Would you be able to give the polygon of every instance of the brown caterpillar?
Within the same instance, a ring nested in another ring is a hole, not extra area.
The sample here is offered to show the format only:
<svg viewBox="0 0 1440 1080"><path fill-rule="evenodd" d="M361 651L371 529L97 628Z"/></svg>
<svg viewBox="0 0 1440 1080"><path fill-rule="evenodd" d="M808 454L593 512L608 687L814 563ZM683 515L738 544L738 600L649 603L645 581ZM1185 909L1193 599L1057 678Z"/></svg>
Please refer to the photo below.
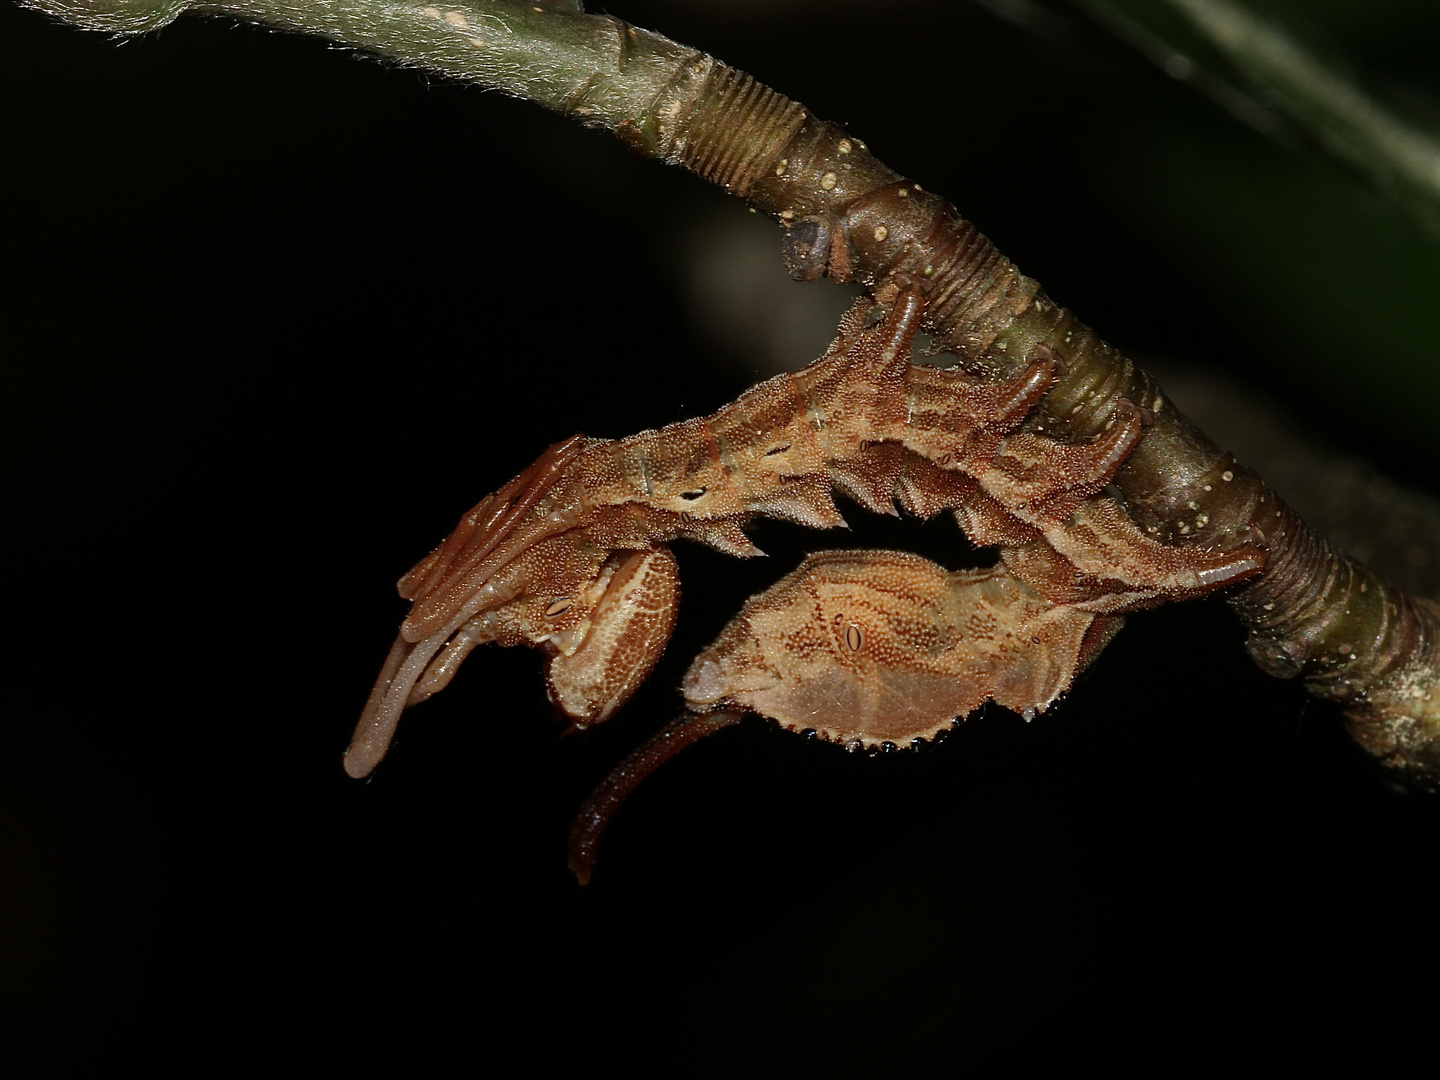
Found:
<svg viewBox="0 0 1440 1080"><path fill-rule="evenodd" d="M738 556L759 554L741 528L754 515L765 515L823 529L844 524L831 498L832 487L875 512L895 513L895 504L923 518L951 508L978 543L1004 545L1007 568L1043 597L1112 612L1213 589L1259 570L1264 554L1252 545L1223 550L1163 545L1141 534L1115 503L1095 498L1143 435L1143 411L1122 402L1108 429L1089 443L1070 445L1018 428L1059 375L1060 359L1046 346L1036 345L1022 374L1007 383L989 383L958 370L911 365L911 345L925 302L916 292L890 287L879 294L892 301L881 322L866 325L873 304L862 299L845 315L827 353L806 369L763 382L717 413L612 442L574 437L551 447L528 470L466 514L449 537L400 581L398 590L413 604L367 703L344 762L351 776L366 776L385 754L402 710L444 687L468 652L478 643L529 644L546 650L550 698L579 728L606 719L648 675L671 633L678 594L677 568L666 544L683 536Z"/></svg>

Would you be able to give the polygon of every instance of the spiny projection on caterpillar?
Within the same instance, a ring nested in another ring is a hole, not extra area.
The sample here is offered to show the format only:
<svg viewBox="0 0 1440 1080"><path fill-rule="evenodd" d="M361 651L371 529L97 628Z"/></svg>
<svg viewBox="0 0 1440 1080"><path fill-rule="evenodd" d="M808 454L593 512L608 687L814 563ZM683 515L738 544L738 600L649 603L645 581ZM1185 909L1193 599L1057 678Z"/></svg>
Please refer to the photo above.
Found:
<svg viewBox="0 0 1440 1080"><path fill-rule="evenodd" d="M778 670L782 660L807 656L809 682L851 686L843 708L759 695L699 664L685 682L691 709L718 715L748 709L852 746L898 746L929 738L990 697L1032 714L1050 704L1113 633L1122 612L1210 591L1259 571L1264 550L1242 539L1224 547L1164 544L1142 533L1102 490L1141 438L1149 417L1126 400L1118 400L1108 428L1087 443L1064 443L1022 425L1064 369L1049 345L1036 343L1022 372L1007 382L989 382L961 371L911 364L911 346L926 301L903 280L852 306L826 354L805 369L761 383L715 414L610 442L574 436L549 448L531 467L469 511L446 540L399 581L399 592L412 603L344 757L348 773L362 778L384 757L402 711L446 686L470 650L481 643L529 644L546 652L548 695L577 729L607 719L646 678L671 636L678 602L678 569L669 542L689 538L740 558L760 554L742 528L755 515L779 518L817 529L844 525L830 493L839 491L870 511L930 517L951 510L974 543L1000 547L999 565L979 578L960 579L971 633L955 635L956 602L904 603L881 583L895 579L904 557L859 555L807 564L812 576L824 568L827 595L848 592L874 615L838 631L849 652L814 649L800 612L791 612L794 635L780 632L761 648L757 669ZM992 656L976 627L1048 621L1075 632L1021 634ZM921 579L938 597L945 571L905 563L912 600ZM957 684L915 707L916 680ZM921 663L899 643L921 641L946 660ZM732 626L706 655L729 655L737 630ZM755 625L750 607L736 624Z"/></svg>

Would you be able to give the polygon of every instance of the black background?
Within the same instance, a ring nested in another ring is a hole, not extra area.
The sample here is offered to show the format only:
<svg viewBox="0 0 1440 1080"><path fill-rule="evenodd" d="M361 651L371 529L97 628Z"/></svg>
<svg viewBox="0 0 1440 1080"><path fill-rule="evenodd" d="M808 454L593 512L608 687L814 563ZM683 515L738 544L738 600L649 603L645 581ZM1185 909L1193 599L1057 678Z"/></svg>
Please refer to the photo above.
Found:
<svg viewBox="0 0 1440 1080"><path fill-rule="evenodd" d="M1141 614L1061 707L1030 725L992 708L927 751L871 760L798 740L758 721L716 736L655 774L616 819L591 887L579 889L563 865L568 819L595 781L676 709L683 666L740 605L814 547L858 541L761 524L755 536L773 558L741 565L681 544L684 603L678 637L650 685L605 730L558 742L533 651L479 650L447 693L406 717L395 750L368 784L347 780L338 759L403 609L390 584L474 502L573 430L613 437L715 409L762 373L702 327L682 264L701 224L746 214L737 202L533 107L364 61L312 41L197 19L122 45L8 8L0 13L5 51L5 432L14 619L3 754L3 1057L62 1066L87 1054L376 1060L396 1048L413 1062L625 1065L703 1075L779 1066L842 1075L1071 1063L1393 1060L1434 1036L1438 805L1395 792L1344 735L1335 711L1254 670L1220 601ZM959 3L718 14L651 1L613 11L718 54L862 134L884 160L949 196L1049 291L1122 346L1213 361L1296 398L1332 439L1433 490L1426 430L1296 377L1285 318L1225 297L1227 280L1116 193L1159 139L1230 140L1275 172L1329 168L1311 151L1268 144L1093 31L1048 40ZM957 557L953 526L861 521L857 539ZM1413 232L1354 180L1340 178L1382 231Z"/></svg>

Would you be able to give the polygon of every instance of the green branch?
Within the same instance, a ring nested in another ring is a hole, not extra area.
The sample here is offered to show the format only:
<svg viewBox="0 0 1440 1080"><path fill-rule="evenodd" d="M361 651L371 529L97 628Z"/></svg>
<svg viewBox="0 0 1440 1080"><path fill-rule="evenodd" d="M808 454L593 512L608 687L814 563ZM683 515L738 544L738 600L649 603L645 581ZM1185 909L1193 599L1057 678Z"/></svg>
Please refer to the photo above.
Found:
<svg viewBox="0 0 1440 1080"><path fill-rule="evenodd" d="M692 49L608 17L582 14L577 5L558 3L519 3L508 0L409 2L402 0L237 0L221 3L175 0L46 0L27 4L86 28L124 34L142 33L159 28L185 12L226 15L251 23L317 36L395 61L529 100L544 107L615 131L654 109L664 88L692 65L701 80L716 62Z"/></svg>

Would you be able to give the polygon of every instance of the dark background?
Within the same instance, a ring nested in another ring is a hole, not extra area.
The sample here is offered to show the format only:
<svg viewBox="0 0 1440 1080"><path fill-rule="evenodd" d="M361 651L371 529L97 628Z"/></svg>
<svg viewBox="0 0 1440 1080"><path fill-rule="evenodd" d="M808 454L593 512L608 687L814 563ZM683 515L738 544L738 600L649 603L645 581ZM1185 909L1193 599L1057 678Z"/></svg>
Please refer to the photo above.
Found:
<svg viewBox="0 0 1440 1080"><path fill-rule="evenodd" d="M803 742L758 721L716 736L656 773L615 821L591 887L578 889L563 865L568 817L608 768L677 710L680 673L742 601L793 566L807 547L881 543L964 560L952 525L853 520L855 534L814 536L766 523L754 532L772 558L741 564L680 544L684 602L677 639L649 686L602 731L558 742L533 651L478 650L446 693L404 718L397 747L368 784L346 779L338 758L403 610L390 584L475 502L571 431L616 437L715 409L769 370L732 344L790 293L777 259L708 305L701 266L752 220L737 202L533 107L364 61L318 42L195 18L122 45L6 7L0 14L4 50L6 487L14 618L2 760L0 1058L62 1066L89 1054L375 1061L397 1048L415 1063L488 1063L518 1048L527 1063L667 1067L690 1076L784 1067L840 1075L1105 1063L1394 1061L1433 1038L1440 805L1396 792L1344 735L1336 712L1252 668L1218 600L1141 614L1061 706L1033 724L992 708L928 750L874 760ZM1123 348L1248 378L1336 446L1433 493L1437 248L1383 200L1303 142L1266 141L1062 8L1040 35L971 5L931 3L709 9L650 0L610 10L720 55L861 134L886 162L950 197L1049 291ZM1400 83L1433 66L1433 42L1408 26L1355 39Z"/></svg>

